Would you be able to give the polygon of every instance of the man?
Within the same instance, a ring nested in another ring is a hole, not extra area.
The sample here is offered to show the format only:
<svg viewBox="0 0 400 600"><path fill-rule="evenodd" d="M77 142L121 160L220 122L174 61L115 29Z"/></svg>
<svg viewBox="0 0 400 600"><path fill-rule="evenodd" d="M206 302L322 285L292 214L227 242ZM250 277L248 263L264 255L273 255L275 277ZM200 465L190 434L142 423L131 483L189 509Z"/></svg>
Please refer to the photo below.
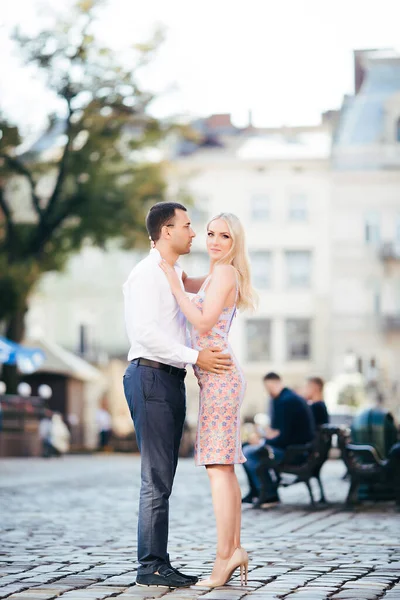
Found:
<svg viewBox="0 0 400 600"><path fill-rule="evenodd" d="M96 422L98 430L98 444L99 450L103 450L107 449L109 441L111 436L112 430L112 421L111 416L104 406L100 406L96 413Z"/></svg>
<svg viewBox="0 0 400 600"><path fill-rule="evenodd" d="M49 409L45 409L39 424L39 436L41 440L42 444L42 456L45 458L49 458L55 453L50 441L51 439L52 413Z"/></svg>
<svg viewBox="0 0 400 600"><path fill-rule="evenodd" d="M140 565L136 581L138 585L153 585L173 588L189 586L196 582L198 578L184 575L171 566L167 552L169 499L175 474L185 415L185 366L189 363L211 372L220 373L230 368L231 362L230 356L221 354L218 349L206 349L199 351L185 346L186 332L186 323L159 263L163 259L173 266L179 277L185 279L186 289L194 291L200 287L202 280L189 280L176 262L179 256L189 253L194 233L185 207L177 203L158 203L151 208L147 216L146 225L153 247L149 255L133 269L124 285L125 314L126 326L131 346L128 357L130 363L124 376L124 390L134 424L141 457L141 483L138 532L138 558Z"/></svg>
<svg viewBox="0 0 400 600"><path fill-rule="evenodd" d="M266 428L266 438L258 445L248 445L243 448L243 452L248 461L243 465L249 480L250 492L241 501L251 503L256 498L255 506L279 504L277 479L273 480L269 469L265 468L260 479L259 467L266 457L270 457L276 465L281 462L287 447L294 444L304 444L310 442L314 438L315 430L314 422L311 410L305 400L288 388L284 387L279 375L272 372L264 376L264 383L266 390L272 398L271 413L271 426Z"/></svg>
<svg viewBox="0 0 400 600"><path fill-rule="evenodd" d="M326 405L323 398L324 381L319 377L309 377L305 387L304 395L312 411L316 427L329 423L330 419Z"/></svg>

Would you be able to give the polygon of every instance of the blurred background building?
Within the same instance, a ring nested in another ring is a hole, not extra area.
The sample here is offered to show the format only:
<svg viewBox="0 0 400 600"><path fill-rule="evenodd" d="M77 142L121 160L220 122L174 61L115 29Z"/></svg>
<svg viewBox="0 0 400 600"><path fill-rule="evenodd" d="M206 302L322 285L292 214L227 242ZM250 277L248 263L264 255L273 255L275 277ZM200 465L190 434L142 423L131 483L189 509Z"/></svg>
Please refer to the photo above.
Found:
<svg viewBox="0 0 400 600"><path fill-rule="evenodd" d="M233 127L229 114L218 114L190 123L195 137L171 137L168 146L170 196L183 189L194 199L190 213L197 236L191 254L181 261L190 275L208 272L205 238L207 220L223 210L237 213L246 230L254 283L259 295L259 307L255 315L239 315L232 330L232 343L249 383L242 415L251 415L265 408L260 379L267 370L277 370L291 386L301 384L307 375L319 375L329 379L342 372L350 354L354 359L354 369L361 372L379 395L398 406L400 338L400 57L391 50L355 51L355 96L344 98L342 109L324 114L320 125L261 129L253 126L250 113L247 127ZM31 300L27 321L29 337L43 336L103 368L108 374L117 413L125 406L119 381L125 368L128 345L124 327L121 286L133 266L143 257L143 251L124 252L111 245L105 251L87 246L70 261L64 274L45 275ZM197 384L189 376L190 419L196 416ZM35 150L45 153L55 148L54 135L48 135Z"/></svg>
<svg viewBox="0 0 400 600"><path fill-rule="evenodd" d="M398 394L400 353L400 55L390 50L355 51L355 95L344 99L339 124L335 131L331 162L332 184L331 207L332 294L331 315L331 358L333 371L339 369L342 355L349 350L355 353L358 370L363 373L370 385L375 386L379 378L379 393L396 408L400 402Z"/></svg>

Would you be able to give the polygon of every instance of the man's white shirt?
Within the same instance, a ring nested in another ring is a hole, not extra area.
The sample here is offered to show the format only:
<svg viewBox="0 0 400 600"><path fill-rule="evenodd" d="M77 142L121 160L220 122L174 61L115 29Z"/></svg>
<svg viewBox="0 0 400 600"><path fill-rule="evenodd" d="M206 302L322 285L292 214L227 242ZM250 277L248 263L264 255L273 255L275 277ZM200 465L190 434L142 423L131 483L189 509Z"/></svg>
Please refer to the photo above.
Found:
<svg viewBox="0 0 400 600"><path fill-rule="evenodd" d="M128 356L129 361L141 357L177 367L184 368L186 364L196 364L199 352L186 346L186 318L182 313L171 291L167 278L159 266L161 255L157 249L152 249L147 257L135 266L123 286L125 309L125 320L128 337L131 345ZM174 267L180 280L182 280L182 270L177 262Z"/></svg>

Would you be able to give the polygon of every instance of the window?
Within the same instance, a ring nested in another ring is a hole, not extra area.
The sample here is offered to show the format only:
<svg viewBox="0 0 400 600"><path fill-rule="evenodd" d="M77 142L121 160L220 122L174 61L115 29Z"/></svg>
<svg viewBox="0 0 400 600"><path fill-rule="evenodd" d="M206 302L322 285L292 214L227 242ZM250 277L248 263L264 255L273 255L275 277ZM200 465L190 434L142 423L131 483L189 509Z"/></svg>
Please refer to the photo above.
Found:
<svg viewBox="0 0 400 600"><path fill-rule="evenodd" d="M303 360L311 358L310 341L310 320L306 319L288 319L286 322L287 356L287 360Z"/></svg>
<svg viewBox="0 0 400 600"><path fill-rule="evenodd" d="M289 287L299 287L303 288L311 286L311 251L286 251L286 257L287 283Z"/></svg>
<svg viewBox="0 0 400 600"><path fill-rule="evenodd" d="M254 287L261 290L264 289L268 289L271 285L271 253L267 251L251 251L250 254L251 270L252 280Z"/></svg>
<svg viewBox="0 0 400 600"><path fill-rule="evenodd" d="M266 221L270 219L270 197L265 194L254 194L251 198L250 202L251 212L251 216L252 220L262 221Z"/></svg>
<svg viewBox="0 0 400 600"><path fill-rule="evenodd" d="M365 218L365 240L368 245L375 245L379 244L380 240L380 214L376 211L370 211Z"/></svg>
<svg viewBox="0 0 400 600"><path fill-rule="evenodd" d="M271 334L271 321L268 319L252 319L247 321L246 326L246 336L247 358L248 362L259 362L271 359L270 358Z"/></svg>
<svg viewBox="0 0 400 600"><path fill-rule="evenodd" d="M289 208L288 217L290 221L306 221L308 217L307 197L303 194L292 194L289 199Z"/></svg>

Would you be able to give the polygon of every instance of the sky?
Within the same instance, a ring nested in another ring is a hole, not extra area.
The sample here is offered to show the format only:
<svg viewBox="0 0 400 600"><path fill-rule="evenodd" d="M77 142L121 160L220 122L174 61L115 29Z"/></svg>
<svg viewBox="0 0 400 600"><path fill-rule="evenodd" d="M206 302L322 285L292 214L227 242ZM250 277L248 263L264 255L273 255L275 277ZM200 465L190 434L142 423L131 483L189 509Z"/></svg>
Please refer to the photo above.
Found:
<svg viewBox="0 0 400 600"><path fill-rule="evenodd" d="M231 112L234 123L239 126L246 125L250 109L255 126L297 125L318 123L323 111L340 107L343 95L353 93L353 49L391 47L400 51L400 0L274 0L127 0L108 0L97 29L109 46L122 52L132 43L146 40L157 25L165 28L166 39L155 62L143 77L145 84L162 95L151 108L157 117L181 114L199 116L220 112ZM8 35L16 24L30 31L35 31L46 16L46 0L11 0L0 20L0 106L15 120L29 131L42 127L47 113L55 107L53 98L46 94L35 72L22 66ZM56 4L65 10L72 0L58 0Z"/></svg>

